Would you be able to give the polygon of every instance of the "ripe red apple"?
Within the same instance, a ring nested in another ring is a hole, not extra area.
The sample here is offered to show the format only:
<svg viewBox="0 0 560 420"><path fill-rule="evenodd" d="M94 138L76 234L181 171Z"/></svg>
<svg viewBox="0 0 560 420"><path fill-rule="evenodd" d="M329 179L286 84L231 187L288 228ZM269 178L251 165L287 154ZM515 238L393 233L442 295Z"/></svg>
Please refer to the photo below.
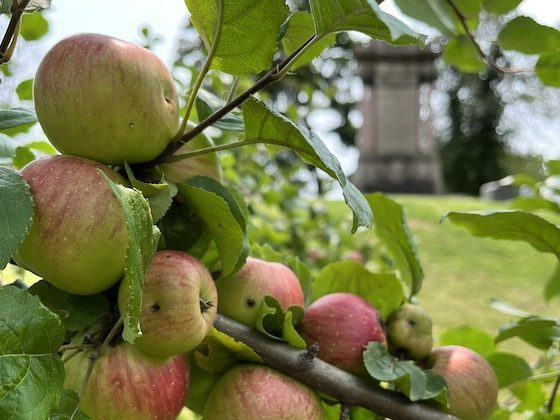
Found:
<svg viewBox="0 0 560 420"><path fill-rule="evenodd" d="M222 168L217 153L209 153L193 157L170 163L164 163L159 165L159 169L163 171L165 180L176 183L184 182L190 178L198 175L210 177L220 182L223 180ZM174 155L178 155L214 146L213 141L203 133L192 139L178 150Z"/></svg>
<svg viewBox="0 0 560 420"><path fill-rule="evenodd" d="M174 420L181 411L188 388L188 361L183 355L167 358L158 358L147 355L134 346L123 341L113 347L109 346L94 362L92 371L80 403L80 409L93 420L109 420L113 419L130 420L147 419ZM91 351L85 351L65 362L65 376L64 387L72 390L79 394L82 389L88 366L88 361Z"/></svg>
<svg viewBox="0 0 560 420"><path fill-rule="evenodd" d="M308 345L318 343L319 347L318 357L346 371L359 375L367 375L362 355L366 345L373 341L385 344L386 340L383 326L383 322L379 313L372 305L359 296L349 293L332 293L321 297L312 303L305 311L299 330Z"/></svg>
<svg viewBox="0 0 560 420"><path fill-rule="evenodd" d="M249 326L255 325L261 304L266 295L274 297L284 310L293 305L303 306L304 302L303 292L299 281L293 271L283 264L275 262L270 262L255 258L249 257L243 267L235 275L217 281L219 303L218 312L230 318Z"/></svg>
<svg viewBox="0 0 560 420"><path fill-rule="evenodd" d="M479 420L488 418L492 412L496 404L498 392L498 383L495 373L489 363L479 354L465 347L459 346L442 346L433 349L427 362L427 367L444 378L447 383L449 394L449 403L448 412L464 420Z"/></svg>
<svg viewBox="0 0 560 420"><path fill-rule="evenodd" d="M34 101L38 119L45 133L54 146L63 153L85 157L110 164L145 162L157 157L167 146L178 130L178 102L175 84L166 66L155 54L137 45L109 36L97 34L79 34L61 40L46 54L39 66L34 82Z"/></svg>
<svg viewBox="0 0 560 420"><path fill-rule="evenodd" d="M397 356L404 356L404 358L420 361L427 357L430 353L433 345L432 326L432 320L428 313L420 307L412 304L404 304L387 318L387 324L386 333L390 351Z"/></svg>
<svg viewBox="0 0 560 420"><path fill-rule="evenodd" d="M27 236L14 257L17 264L33 272L59 288L68 292L82 295L93 294L103 291L119 281L123 275L128 241L124 212L121 204L112 191L101 171L114 181L124 183L124 179L107 167L91 160L70 156L54 156L33 161L21 170L22 176L29 185L35 204L35 216Z"/></svg>
<svg viewBox="0 0 560 420"><path fill-rule="evenodd" d="M210 331L216 316L218 299L215 284L210 272L199 260L183 252L177 251L157 251L144 278L140 324L143 335L135 340L135 345L142 350L153 355L166 356L186 353L198 346ZM129 288L127 280L123 280L119 289L118 302L120 313L125 313L129 298Z"/></svg>
<svg viewBox="0 0 560 420"><path fill-rule="evenodd" d="M323 418L320 400L313 390L291 378L281 373L263 365L249 364L241 364L229 370L219 379L208 397L205 407L203 416L205 420L255 420L267 419L284 420L310 420Z"/></svg>

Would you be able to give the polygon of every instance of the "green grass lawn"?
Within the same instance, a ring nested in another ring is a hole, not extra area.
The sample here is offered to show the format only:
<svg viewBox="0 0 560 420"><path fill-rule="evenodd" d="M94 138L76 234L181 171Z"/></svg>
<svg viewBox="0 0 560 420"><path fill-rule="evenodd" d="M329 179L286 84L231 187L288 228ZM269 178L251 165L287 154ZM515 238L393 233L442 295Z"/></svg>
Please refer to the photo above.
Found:
<svg viewBox="0 0 560 420"><path fill-rule="evenodd" d="M547 306L542 297L543 286L554 267L555 258L550 255L539 253L524 242L502 241L471 236L466 230L455 226L449 221L440 222L442 216L448 211L467 211L505 208L504 203L483 201L475 198L448 196L428 196L396 195L391 197L403 206L410 229L414 237L425 275L423 286L417 300L431 314L434 321L436 338L443 329L469 323L495 336L500 325L507 323L508 317L492 309L487 302L492 298L499 298L527 311L535 314L558 315L558 301L554 300ZM538 352L520 341L509 340L500 345L500 350L521 352L525 355L536 357Z"/></svg>

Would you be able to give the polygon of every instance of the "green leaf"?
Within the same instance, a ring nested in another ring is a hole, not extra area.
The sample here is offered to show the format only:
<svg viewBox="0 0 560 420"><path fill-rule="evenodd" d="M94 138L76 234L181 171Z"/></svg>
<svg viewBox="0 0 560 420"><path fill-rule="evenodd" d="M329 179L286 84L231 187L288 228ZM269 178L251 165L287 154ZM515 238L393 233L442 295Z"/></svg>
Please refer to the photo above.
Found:
<svg viewBox="0 0 560 420"><path fill-rule="evenodd" d="M560 229L551 223L534 214L520 211L490 211L486 212L452 212L443 217L449 219L452 223L465 228L473 235L481 237L490 237L496 239L501 239L523 241L529 244L538 251L553 254L560 259Z"/></svg>
<svg viewBox="0 0 560 420"><path fill-rule="evenodd" d="M193 177L186 183L178 184L179 195L183 198L185 206L194 212L207 228L216 244L219 251L221 263L221 276L226 277L237 271L245 261L249 247L246 235L246 220L235 197L224 187L218 182L211 178L205 177Z"/></svg>
<svg viewBox="0 0 560 420"><path fill-rule="evenodd" d="M476 19L482 9L482 0L455 0L455 4L462 14L467 20L472 19Z"/></svg>
<svg viewBox="0 0 560 420"><path fill-rule="evenodd" d="M303 12L297 12L292 14L288 22L287 30L282 38L281 42L286 55L291 55L313 35L315 30L313 18L309 13ZM291 65L291 70L295 70L300 67L305 65L320 55L323 50L331 46L335 43L336 38L335 34L329 34L312 45Z"/></svg>
<svg viewBox="0 0 560 420"><path fill-rule="evenodd" d="M554 28L539 24L531 18L524 16L518 16L506 24L502 29L498 37L498 43L503 50L514 50L526 54L538 54L560 50L560 31Z"/></svg>
<svg viewBox="0 0 560 420"><path fill-rule="evenodd" d="M0 109L0 130L5 130L16 127L37 122L37 118L34 110L30 108L13 108L11 109Z"/></svg>
<svg viewBox="0 0 560 420"><path fill-rule="evenodd" d="M251 348L242 342L235 339L213 328L204 340L204 344L208 345L208 352L204 352L195 350L194 357L200 367L207 372L214 373L222 372L233 364L237 364L239 360L243 360L258 363L262 363L262 358Z"/></svg>
<svg viewBox="0 0 560 420"><path fill-rule="evenodd" d="M52 411L50 415L49 420L88 420L89 417L79 410L77 410L79 403L79 396L73 391L69 389L64 389L63 392L61 401L58 407Z"/></svg>
<svg viewBox="0 0 560 420"><path fill-rule="evenodd" d="M374 225L375 232L380 241L384 244L391 257L394 261L404 287L405 287L410 297L418 293L421 287L424 274L417 253L414 241L408 227L402 206L393 200L380 193L376 193L367 196L366 198L372 210L375 222Z"/></svg>
<svg viewBox="0 0 560 420"><path fill-rule="evenodd" d="M495 352L495 346L493 337L483 331L468 325L461 325L445 330L440 336L439 341L441 346L448 345L460 345L471 349L484 356L491 354Z"/></svg>
<svg viewBox="0 0 560 420"><path fill-rule="evenodd" d="M28 147L24 146L18 146L15 150L15 154L12 162L13 166L17 169L21 169L29 163L36 159L35 155Z"/></svg>
<svg viewBox="0 0 560 420"><path fill-rule="evenodd" d="M173 197L177 192L176 186L171 186L166 183L149 183L137 180L129 165L125 162L125 167L128 178L132 186L142 192L145 198L148 200L152 216L154 222L158 222L165 214L171 206Z"/></svg>
<svg viewBox="0 0 560 420"><path fill-rule="evenodd" d="M367 345L363 355L364 363L367 370L370 375L377 380L387 382L394 385L412 401L417 401L425 399L432 399L444 392L445 388L445 382L440 379L436 379L436 375L430 372L430 383L428 386L428 377L423 370L412 361L408 360L400 360L389 354L387 350L381 343L372 342Z"/></svg>
<svg viewBox="0 0 560 420"><path fill-rule="evenodd" d="M423 22L436 29L446 35L455 35L459 33L459 28L458 21L452 9L446 0L430 0L418 2L412 2L409 0L395 0L395 3L402 12L418 21Z"/></svg>
<svg viewBox="0 0 560 420"><path fill-rule="evenodd" d="M165 249L171 249L186 252L199 259L202 259L212 239L205 225L198 215L192 210L176 201L174 201L171 207L158 224L162 233L160 248Z"/></svg>
<svg viewBox="0 0 560 420"><path fill-rule="evenodd" d="M43 280L41 280L31 286L28 290L31 294L38 297L44 305L59 316L67 330L76 332L81 331L90 326L102 316L109 312L109 304L105 296L98 294L86 296L81 296L68 293L58 288Z"/></svg>
<svg viewBox="0 0 560 420"><path fill-rule="evenodd" d="M511 11L517 7L523 0L483 0L484 9L493 14L502 15L500 14L505 14Z"/></svg>
<svg viewBox="0 0 560 420"><path fill-rule="evenodd" d="M513 200L509 207L512 209L528 211L543 210L548 210L560 213L560 206L555 202L539 197L532 197L520 196Z"/></svg>
<svg viewBox="0 0 560 420"><path fill-rule="evenodd" d="M10 259L17 251L21 243L22 243L33 220L34 212L34 205L32 196L28 186L21 175L12 169L5 167L0 167L0 269L5 268Z"/></svg>
<svg viewBox="0 0 560 420"><path fill-rule="evenodd" d="M33 142L30 142L25 144L26 147L30 149L35 150L48 155L54 155L58 154L58 152L49 142L45 141L37 141Z"/></svg>
<svg viewBox="0 0 560 420"><path fill-rule="evenodd" d="M50 411L58 405L61 398L64 375L64 369L61 359L56 353L64 339L64 329L59 318L40 303L39 299L13 286L5 286L0 289L0 419L28 419L45 418Z"/></svg>
<svg viewBox="0 0 560 420"><path fill-rule="evenodd" d="M552 159L545 162L545 164L546 174L550 176L553 175L560 175L560 160L556 160Z"/></svg>
<svg viewBox="0 0 560 420"><path fill-rule="evenodd" d="M21 36L27 41L34 41L39 39L43 37L47 33L49 29L49 25L48 21L44 18L42 14L38 13L31 14L24 14L22 18L21 31Z"/></svg>
<svg viewBox="0 0 560 420"><path fill-rule="evenodd" d="M362 297L377 309L384 319L385 319L405 301L405 298L402 287L397 277L392 273L372 273L359 263L355 261L348 260L330 263L326 266L318 273L312 286L311 300L314 301L327 294L338 292L343 292L352 293Z"/></svg>
<svg viewBox="0 0 560 420"><path fill-rule="evenodd" d="M536 64L535 71L537 76L543 84L554 87L560 87L560 55L559 51L554 53L548 53L542 54Z"/></svg>
<svg viewBox="0 0 560 420"><path fill-rule="evenodd" d="M266 295L264 298L259 309L255 326L257 330L270 337L279 340L285 341L293 347L300 349L306 348L306 344L304 340L295 329L295 325L299 323L303 317L303 308L298 306L291 306L284 312L278 301L274 297Z"/></svg>
<svg viewBox="0 0 560 420"><path fill-rule="evenodd" d="M12 165L12 160L15 155L16 151L16 147L13 141L10 137L0 133L0 165Z"/></svg>
<svg viewBox="0 0 560 420"><path fill-rule="evenodd" d="M522 358L513 354L502 352L496 352L486 356L486 358L495 372L498 380L499 387L502 388L506 387L514 383L514 382L529 378L532 374L532 370L528 363Z"/></svg>
<svg viewBox="0 0 560 420"><path fill-rule="evenodd" d="M519 402L516 406L516 411L521 413L528 412L540 411L544 407L547 400L549 391L545 390L542 384L538 382L525 382L523 383L515 384L510 388L513 394L517 398ZM539 417L535 418L539 420Z"/></svg>
<svg viewBox="0 0 560 420"><path fill-rule="evenodd" d="M106 178L112 190L123 206L128 234L128 241L124 277L129 286L129 299L124 321L124 330L122 335L125 340L132 343L141 333L139 322L140 318L142 297L142 286L144 275L151 261L159 238L159 230L154 226L149 204L140 191L117 184Z"/></svg>
<svg viewBox="0 0 560 420"><path fill-rule="evenodd" d="M542 350L546 350L552 345L553 341L560 339L560 329L556 319L533 316L500 327L499 333L495 338L495 342L497 343L513 337L518 337L537 348Z"/></svg>
<svg viewBox="0 0 560 420"><path fill-rule="evenodd" d="M344 31L357 31L378 40L382 40L394 45L424 45L424 37L410 29L407 25L393 16L382 11L375 1L361 0L310 0L310 8L315 22L316 34L320 38L333 33Z"/></svg>
<svg viewBox="0 0 560 420"><path fill-rule="evenodd" d="M461 71L468 73L475 73L486 69L486 66L482 60L476 48L470 38L465 35L455 37L450 39L445 47L443 54L443 58L447 63L456 67Z"/></svg>
<svg viewBox="0 0 560 420"><path fill-rule="evenodd" d="M272 110L263 103L251 97L243 106L243 115L246 133L246 142L271 144L290 148L295 152L307 163L317 167L339 182L346 202L353 211L354 219L352 232L356 232L359 227L371 227L372 219L371 209L363 196L354 185L349 182L342 170L340 163L315 134L297 126L291 121L282 115Z"/></svg>
<svg viewBox="0 0 560 420"><path fill-rule="evenodd" d="M259 73L270 68L273 56L277 49L277 35L282 24L288 16L288 8L283 0L263 0L256 2L252 0L242 0L232 1L184 0L190 12L193 25L199 33L207 49L211 49L214 42L218 43L215 56L212 62L212 68L237 76ZM221 2L223 6L223 17L220 39L215 39L218 16L218 6Z"/></svg>
<svg viewBox="0 0 560 420"><path fill-rule="evenodd" d="M28 79L18 84L16 91L16 92L20 100L31 100L33 99L32 95L33 79Z"/></svg>
<svg viewBox="0 0 560 420"><path fill-rule="evenodd" d="M560 295L560 263L557 263L554 271L548 279L544 289L544 298L547 303L553 298Z"/></svg>

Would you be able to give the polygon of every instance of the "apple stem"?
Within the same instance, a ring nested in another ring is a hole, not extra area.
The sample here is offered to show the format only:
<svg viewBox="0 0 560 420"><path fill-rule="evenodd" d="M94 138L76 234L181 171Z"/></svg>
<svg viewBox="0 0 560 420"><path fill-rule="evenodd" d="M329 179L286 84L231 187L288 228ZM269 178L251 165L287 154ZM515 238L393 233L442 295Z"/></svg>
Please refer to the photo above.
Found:
<svg viewBox="0 0 560 420"><path fill-rule="evenodd" d="M419 402L411 402L402 394L376 386L371 382L342 370L316 357L302 365L302 358L308 350L299 350L286 344L269 338L252 328L218 314L214 324L216 329L249 346L260 356L265 364L286 374L318 391L322 392L350 406L360 406L392 419L443 420L451 420L456 418L429 405Z"/></svg>
<svg viewBox="0 0 560 420"><path fill-rule="evenodd" d="M87 369L80 391L78 395L78 403L75 408L70 418L73 419L77 413L79 409L80 403L86 391L88 383L92 373L95 360L99 357L100 353L95 350L88 356L88 362Z"/></svg>
<svg viewBox="0 0 560 420"><path fill-rule="evenodd" d="M113 326L101 345L99 352L102 354L113 339L117 334L122 326L124 322L124 317L122 314L120 317Z"/></svg>

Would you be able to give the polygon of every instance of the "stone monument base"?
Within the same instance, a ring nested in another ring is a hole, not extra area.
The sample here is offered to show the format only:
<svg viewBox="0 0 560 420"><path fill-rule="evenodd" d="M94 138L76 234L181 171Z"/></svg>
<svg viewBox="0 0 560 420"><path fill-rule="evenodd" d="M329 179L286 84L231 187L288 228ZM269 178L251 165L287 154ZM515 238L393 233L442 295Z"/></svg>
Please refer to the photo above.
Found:
<svg viewBox="0 0 560 420"><path fill-rule="evenodd" d="M382 156L366 158L360 158L357 171L351 178L352 183L363 192L409 193L428 194L439 194L443 191L439 166L436 159L429 156Z"/></svg>

